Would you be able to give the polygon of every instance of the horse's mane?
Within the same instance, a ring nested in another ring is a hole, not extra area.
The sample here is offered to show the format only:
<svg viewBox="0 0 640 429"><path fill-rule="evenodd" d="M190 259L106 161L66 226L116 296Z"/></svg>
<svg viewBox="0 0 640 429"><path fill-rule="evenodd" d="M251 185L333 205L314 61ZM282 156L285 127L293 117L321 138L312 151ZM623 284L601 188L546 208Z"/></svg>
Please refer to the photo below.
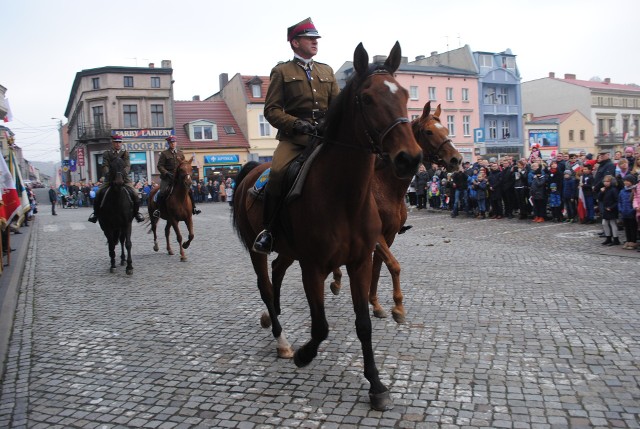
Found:
<svg viewBox="0 0 640 429"><path fill-rule="evenodd" d="M361 76L354 72L347 81L345 86L340 92L334 101L330 105L326 115L324 135L327 141L336 140L338 131L341 129L342 120L346 120L344 113L348 106L349 101L353 99L356 92L368 77L376 73L388 73L393 75L392 71L382 64L370 64L366 72Z"/></svg>

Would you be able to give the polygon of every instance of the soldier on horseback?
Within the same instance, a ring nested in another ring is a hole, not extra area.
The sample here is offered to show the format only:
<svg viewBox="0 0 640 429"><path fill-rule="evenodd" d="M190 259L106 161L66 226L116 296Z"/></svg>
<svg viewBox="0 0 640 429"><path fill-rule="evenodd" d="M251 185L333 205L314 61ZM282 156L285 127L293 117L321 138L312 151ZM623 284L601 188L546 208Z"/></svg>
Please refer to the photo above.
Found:
<svg viewBox="0 0 640 429"><path fill-rule="evenodd" d="M159 192L155 195L157 196L156 203L158 208L151 214L158 219L160 216L160 210L170 191L171 186L173 185L174 175L176 168L185 158L184 153L177 149L177 141L175 136L170 136L166 138L169 148L161 152L157 165L157 169L160 173L161 182ZM190 189L189 194L192 205L192 213L196 215L202 212L196 208L192 192Z"/></svg>
<svg viewBox="0 0 640 429"><path fill-rule="evenodd" d="M287 39L294 53L293 60L279 64L271 70L270 82L265 101L265 117L271 125L278 129L277 139L279 143L274 153L264 197L264 229L257 237L253 245L253 251L265 254L271 253L273 246L272 230L274 221L281 206L283 177L290 163L304 151L309 141L309 135L316 133L316 127L323 118L332 100L338 95L339 89L332 68L325 64L313 61L313 57L317 54L319 35L310 17L287 29Z"/></svg>
<svg viewBox="0 0 640 429"><path fill-rule="evenodd" d="M115 134L111 136L113 148L103 153L103 160L102 169L103 177L102 179L103 183L99 188L94 200L93 211L88 220L95 224L98 220L101 206L104 195L109 184L109 172L111 163L117 158L121 158L125 164L125 174L123 178L125 184L125 188L128 192L133 202L134 216L137 222L144 222L144 216L139 212L140 198L136 189L134 188L129 175L130 167L130 156L128 151L122 148L123 138L121 135Z"/></svg>

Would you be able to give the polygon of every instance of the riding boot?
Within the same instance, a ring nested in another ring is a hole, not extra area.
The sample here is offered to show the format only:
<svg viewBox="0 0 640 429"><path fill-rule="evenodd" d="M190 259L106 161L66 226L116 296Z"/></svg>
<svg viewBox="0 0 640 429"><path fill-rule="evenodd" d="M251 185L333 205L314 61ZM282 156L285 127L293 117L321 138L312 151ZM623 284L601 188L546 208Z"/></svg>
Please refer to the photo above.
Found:
<svg viewBox="0 0 640 429"><path fill-rule="evenodd" d="M142 222L145 220L144 215L143 215L139 212L140 204L139 200L135 199L134 200L133 206L134 212L134 217L138 223Z"/></svg>
<svg viewBox="0 0 640 429"><path fill-rule="evenodd" d="M254 242L252 249L255 252L265 254L271 254L273 247L273 239L271 231L273 220L275 217L278 204L278 198L272 195L267 191L265 191L264 198L263 220L264 230L258 234Z"/></svg>
<svg viewBox="0 0 640 429"><path fill-rule="evenodd" d="M98 220L99 210L101 203L101 197L102 197L101 193L99 193L94 200L93 211L88 220L89 222L96 223Z"/></svg>
<svg viewBox="0 0 640 429"><path fill-rule="evenodd" d="M156 201L156 208L152 214L153 217L158 218L160 217L160 208L164 201L164 194L159 191L158 190Z"/></svg>

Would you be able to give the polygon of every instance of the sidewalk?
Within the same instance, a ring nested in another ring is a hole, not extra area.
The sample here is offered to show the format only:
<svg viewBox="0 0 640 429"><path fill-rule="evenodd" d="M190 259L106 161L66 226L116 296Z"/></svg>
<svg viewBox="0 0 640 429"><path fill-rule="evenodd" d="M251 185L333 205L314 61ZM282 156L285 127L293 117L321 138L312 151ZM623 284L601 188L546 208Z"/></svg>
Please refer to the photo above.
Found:
<svg viewBox="0 0 640 429"><path fill-rule="evenodd" d="M31 231L35 226L37 216L34 216L28 227L20 227L21 234L10 233L10 245L15 251L11 252L11 264L6 266L7 260L6 256L3 257L2 262L4 264L2 273L0 275L0 375L4 374L5 362L7 355L8 346L11 334L21 279L25 264L31 235Z"/></svg>

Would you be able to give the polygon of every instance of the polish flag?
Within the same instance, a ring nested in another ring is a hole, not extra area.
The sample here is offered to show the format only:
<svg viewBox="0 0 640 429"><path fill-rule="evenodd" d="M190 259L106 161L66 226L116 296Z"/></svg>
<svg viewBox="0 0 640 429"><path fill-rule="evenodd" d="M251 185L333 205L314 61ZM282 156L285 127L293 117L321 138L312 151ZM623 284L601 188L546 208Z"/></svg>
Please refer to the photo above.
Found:
<svg viewBox="0 0 640 429"><path fill-rule="evenodd" d="M581 186L579 189L577 208L578 218L579 216L580 221L584 221L586 217L587 214L586 207L584 194Z"/></svg>
<svg viewBox="0 0 640 429"><path fill-rule="evenodd" d="M0 187L1 191L0 198L0 223L4 226L5 222L10 223L15 216L20 214L22 206L16 187L15 182L7 164L2 156L0 156Z"/></svg>

